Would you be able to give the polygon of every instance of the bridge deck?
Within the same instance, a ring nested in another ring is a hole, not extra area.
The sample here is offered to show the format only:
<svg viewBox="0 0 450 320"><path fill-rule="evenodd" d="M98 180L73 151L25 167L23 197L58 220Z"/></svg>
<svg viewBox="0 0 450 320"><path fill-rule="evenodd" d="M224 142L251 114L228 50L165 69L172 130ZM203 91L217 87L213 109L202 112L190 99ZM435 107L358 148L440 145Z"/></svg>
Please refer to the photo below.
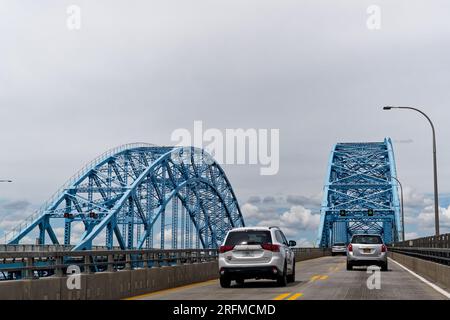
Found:
<svg viewBox="0 0 450 320"><path fill-rule="evenodd" d="M446 297L435 290L427 284L421 281L390 260L389 271L381 273L381 289L368 290L366 283L369 276L364 268L356 268L352 271L346 271L346 258L342 256L335 257L324 257L297 263L296 275L296 282L291 284L284 288L277 287L273 281L247 281L242 287L236 285L228 289L221 288L217 280L210 281L162 291L136 297L132 299L155 300L201 300L205 299L220 300L239 300L256 299L260 300L283 299L293 299L297 300L318 299L322 300L337 299L351 300L356 299L385 299L390 300L409 299L446 299Z"/></svg>

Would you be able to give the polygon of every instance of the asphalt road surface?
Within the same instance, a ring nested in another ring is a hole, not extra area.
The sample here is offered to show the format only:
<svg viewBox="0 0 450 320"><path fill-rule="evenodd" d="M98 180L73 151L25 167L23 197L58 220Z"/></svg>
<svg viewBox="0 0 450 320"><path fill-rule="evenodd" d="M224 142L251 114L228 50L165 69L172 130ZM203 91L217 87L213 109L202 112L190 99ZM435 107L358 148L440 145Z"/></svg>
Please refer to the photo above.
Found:
<svg viewBox="0 0 450 320"><path fill-rule="evenodd" d="M365 267L356 268L352 271L346 271L346 258L342 256L330 256L296 263L296 283L291 283L286 287L278 287L274 281L258 280L247 280L241 287L233 282L231 288L225 289L220 287L218 280L214 280L151 293L132 298L143 300L203 300L207 299L214 300L305 300L311 299L316 300L361 300L367 300L378 299L387 300L442 299L447 299L446 297L399 266L390 259L388 272L380 272L380 289L368 289L367 282L370 275Z"/></svg>

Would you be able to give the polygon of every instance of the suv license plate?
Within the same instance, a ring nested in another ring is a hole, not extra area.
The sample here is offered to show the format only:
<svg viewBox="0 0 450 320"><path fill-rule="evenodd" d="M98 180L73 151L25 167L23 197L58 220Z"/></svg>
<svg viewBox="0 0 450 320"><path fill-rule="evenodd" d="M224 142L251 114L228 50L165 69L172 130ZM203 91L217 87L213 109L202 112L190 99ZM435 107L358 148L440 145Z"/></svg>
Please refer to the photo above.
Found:
<svg viewBox="0 0 450 320"><path fill-rule="evenodd" d="M371 249L363 249L363 253L370 253L371 251Z"/></svg>

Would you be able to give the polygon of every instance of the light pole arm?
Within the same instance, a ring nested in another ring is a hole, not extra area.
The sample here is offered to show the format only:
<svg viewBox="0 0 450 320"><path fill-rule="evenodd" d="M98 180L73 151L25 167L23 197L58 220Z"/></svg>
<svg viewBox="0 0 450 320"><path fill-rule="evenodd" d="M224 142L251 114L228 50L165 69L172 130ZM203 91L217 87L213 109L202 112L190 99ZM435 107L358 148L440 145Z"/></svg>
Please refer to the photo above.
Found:
<svg viewBox="0 0 450 320"><path fill-rule="evenodd" d="M433 140L433 153L436 153L436 141L435 128L433 123L429 116L419 109L411 107L394 107L392 108L404 109L408 109L413 110L423 115L428 121L430 125L432 130Z"/></svg>

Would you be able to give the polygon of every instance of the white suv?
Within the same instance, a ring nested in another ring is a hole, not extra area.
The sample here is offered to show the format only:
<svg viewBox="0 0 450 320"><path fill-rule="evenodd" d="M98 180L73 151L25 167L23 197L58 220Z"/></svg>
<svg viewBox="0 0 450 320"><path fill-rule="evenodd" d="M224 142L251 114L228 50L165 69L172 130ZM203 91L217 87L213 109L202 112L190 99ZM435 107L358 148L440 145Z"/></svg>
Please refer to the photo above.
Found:
<svg viewBox="0 0 450 320"><path fill-rule="evenodd" d="M280 286L286 286L287 282L295 282L295 259L294 254L290 247L297 245L295 241L287 241L282 231L277 227L245 227L243 228L236 228L229 231L222 246L219 248L219 263L220 283L222 287L229 288L233 279L239 284L243 284L245 279L271 279L276 280Z"/></svg>

